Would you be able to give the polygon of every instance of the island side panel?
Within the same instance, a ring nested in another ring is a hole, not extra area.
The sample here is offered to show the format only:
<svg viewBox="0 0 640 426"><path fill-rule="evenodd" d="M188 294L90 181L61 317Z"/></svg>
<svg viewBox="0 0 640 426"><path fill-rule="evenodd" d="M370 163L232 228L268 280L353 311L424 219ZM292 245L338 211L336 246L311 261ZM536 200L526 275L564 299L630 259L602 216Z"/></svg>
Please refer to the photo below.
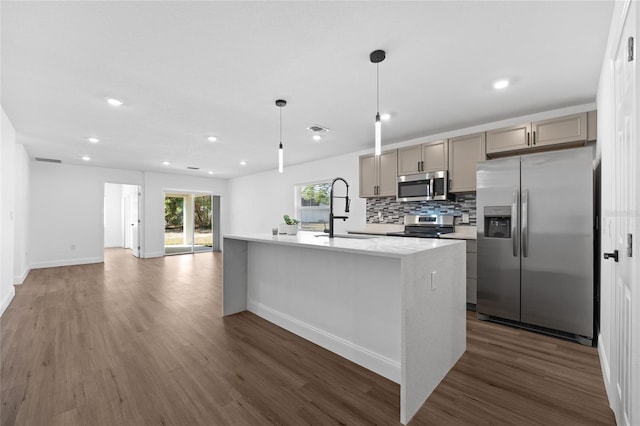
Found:
<svg viewBox="0 0 640 426"><path fill-rule="evenodd" d="M406 257L403 266L404 293L403 298L402 376L401 385L401 423L406 424L420 408L424 402L466 350L466 263L465 242L455 244Z"/></svg>
<svg viewBox="0 0 640 426"><path fill-rule="evenodd" d="M247 310L247 264L248 242L241 240L229 238L224 238L223 269L223 293L222 316L234 314L243 311Z"/></svg>
<svg viewBox="0 0 640 426"><path fill-rule="evenodd" d="M401 332L401 288L400 259L302 247L297 247L250 242L248 256L248 310L296 334L398 383L400 379Z"/></svg>

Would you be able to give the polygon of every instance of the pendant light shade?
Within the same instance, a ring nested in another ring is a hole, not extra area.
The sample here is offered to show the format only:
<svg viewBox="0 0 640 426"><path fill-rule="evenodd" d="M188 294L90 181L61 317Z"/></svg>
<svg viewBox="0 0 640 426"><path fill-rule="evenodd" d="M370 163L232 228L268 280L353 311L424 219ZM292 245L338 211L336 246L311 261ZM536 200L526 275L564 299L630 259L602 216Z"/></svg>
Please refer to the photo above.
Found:
<svg viewBox="0 0 640 426"><path fill-rule="evenodd" d="M375 149L374 151L376 156L381 155L381 123L379 109L379 63L383 61L386 57L385 51L381 50L377 50L370 53L370 61L376 64L376 112L374 129L375 131Z"/></svg>
<svg viewBox="0 0 640 426"><path fill-rule="evenodd" d="M287 104L285 100L275 100L276 107L277 105L280 109L280 141L278 151L278 169L279 173L283 173L283 164L284 158L282 138L282 108Z"/></svg>

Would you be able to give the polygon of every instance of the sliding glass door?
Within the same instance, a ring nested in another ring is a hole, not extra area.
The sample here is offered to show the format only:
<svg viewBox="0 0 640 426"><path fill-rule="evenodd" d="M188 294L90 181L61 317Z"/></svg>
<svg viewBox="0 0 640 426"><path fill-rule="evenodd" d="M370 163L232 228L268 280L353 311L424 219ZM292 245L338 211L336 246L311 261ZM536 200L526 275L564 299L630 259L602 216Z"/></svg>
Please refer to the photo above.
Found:
<svg viewBox="0 0 640 426"><path fill-rule="evenodd" d="M212 196L186 193L165 193L165 231L164 235L165 247L165 254L180 254L200 252L213 250L213 221Z"/></svg>

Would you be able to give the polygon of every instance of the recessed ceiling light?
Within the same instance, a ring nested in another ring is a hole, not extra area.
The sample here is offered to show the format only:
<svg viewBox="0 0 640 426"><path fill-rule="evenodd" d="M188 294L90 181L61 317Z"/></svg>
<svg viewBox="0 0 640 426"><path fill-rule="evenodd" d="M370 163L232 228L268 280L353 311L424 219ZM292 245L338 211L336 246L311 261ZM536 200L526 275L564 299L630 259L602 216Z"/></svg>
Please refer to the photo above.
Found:
<svg viewBox="0 0 640 426"><path fill-rule="evenodd" d="M498 90L506 88L509 84L509 80L505 79L501 79L499 80L498 80L493 83L493 87Z"/></svg>
<svg viewBox="0 0 640 426"><path fill-rule="evenodd" d="M208 171L209 176L210 175L213 175L215 173L212 171Z"/></svg>
<svg viewBox="0 0 640 426"><path fill-rule="evenodd" d="M89 142L94 143L98 143L100 140L97 138L93 137L89 137L88 140Z"/></svg>
<svg viewBox="0 0 640 426"><path fill-rule="evenodd" d="M92 159L88 156L86 155L82 157L82 160L86 161L90 161Z"/></svg>
<svg viewBox="0 0 640 426"><path fill-rule="evenodd" d="M312 136L313 140L318 141L320 141L322 139L320 135L314 135Z"/></svg>
<svg viewBox="0 0 640 426"><path fill-rule="evenodd" d="M217 140L218 139L214 136L210 136L206 139L211 142L216 142Z"/></svg>
<svg viewBox="0 0 640 426"><path fill-rule="evenodd" d="M391 117L391 115L387 113L383 113L385 114L381 114L380 119L381 117L381 120L385 121L390 119Z"/></svg>
<svg viewBox="0 0 640 426"><path fill-rule="evenodd" d="M240 164L242 166L246 166L247 162L246 164L246 161L241 161Z"/></svg>
<svg viewBox="0 0 640 426"><path fill-rule="evenodd" d="M168 161L163 161L163 162L162 164L166 166L170 165L170 162Z"/></svg>
<svg viewBox="0 0 640 426"><path fill-rule="evenodd" d="M108 97L106 99L107 103L108 103L113 106L120 106L124 103L122 101L114 98Z"/></svg>

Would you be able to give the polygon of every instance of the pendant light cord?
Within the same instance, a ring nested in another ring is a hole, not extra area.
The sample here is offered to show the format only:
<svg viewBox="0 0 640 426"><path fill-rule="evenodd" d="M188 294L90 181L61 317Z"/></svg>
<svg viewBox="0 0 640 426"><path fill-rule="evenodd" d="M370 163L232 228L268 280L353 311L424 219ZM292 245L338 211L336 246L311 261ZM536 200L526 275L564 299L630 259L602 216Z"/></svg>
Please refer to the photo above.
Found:
<svg viewBox="0 0 640 426"><path fill-rule="evenodd" d="M280 145L282 145L282 107L278 108L280 109Z"/></svg>
<svg viewBox="0 0 640 426"><path fill-rule="evenodd" d="M379 114L379 63L376 63L376 79L377 97L377 106L376 110Z"/></svg>

